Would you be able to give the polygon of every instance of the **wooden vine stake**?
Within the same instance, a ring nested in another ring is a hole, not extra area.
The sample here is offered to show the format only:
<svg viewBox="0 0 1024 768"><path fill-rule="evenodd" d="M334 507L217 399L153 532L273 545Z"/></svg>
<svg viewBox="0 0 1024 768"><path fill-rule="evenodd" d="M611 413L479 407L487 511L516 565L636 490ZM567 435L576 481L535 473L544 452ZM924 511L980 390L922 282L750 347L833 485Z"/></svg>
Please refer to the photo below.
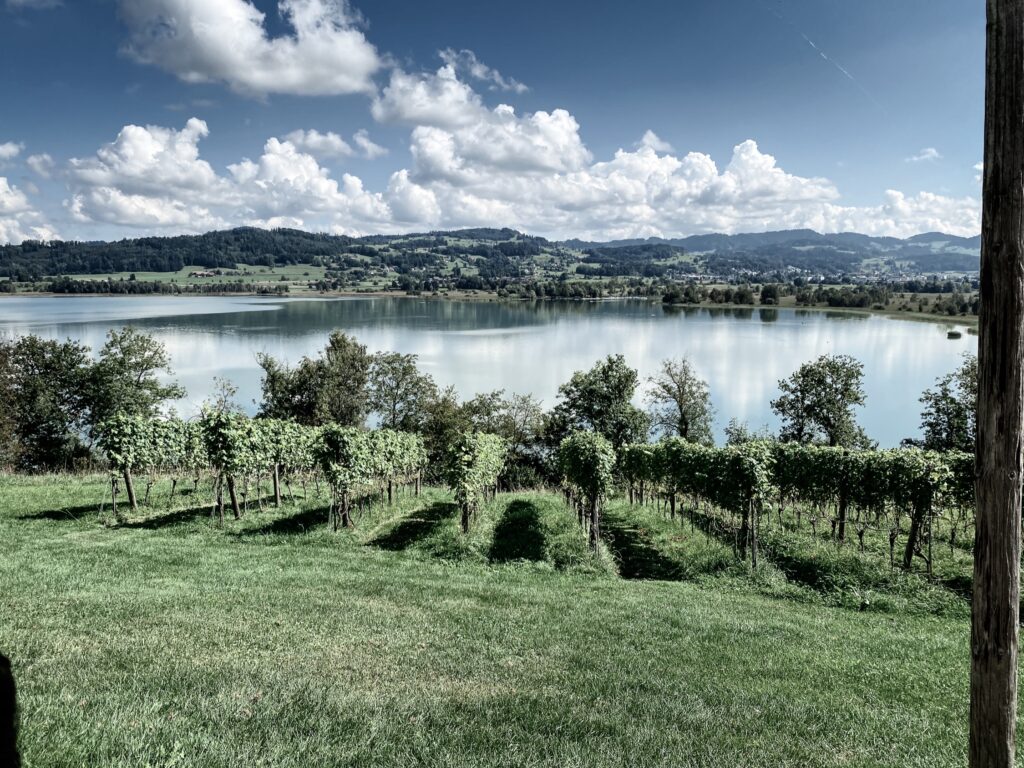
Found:
<svg viewBox="0 0 1024 768"><path fill-rule="evenodd" d="M977 513L972 605L969 762L970 768L1013 768L1015 755L1021 516L1022 440L1024 436L1024 178L1024 0L987 0L986 99L979 333L979 391L976 466Z"/></svg>

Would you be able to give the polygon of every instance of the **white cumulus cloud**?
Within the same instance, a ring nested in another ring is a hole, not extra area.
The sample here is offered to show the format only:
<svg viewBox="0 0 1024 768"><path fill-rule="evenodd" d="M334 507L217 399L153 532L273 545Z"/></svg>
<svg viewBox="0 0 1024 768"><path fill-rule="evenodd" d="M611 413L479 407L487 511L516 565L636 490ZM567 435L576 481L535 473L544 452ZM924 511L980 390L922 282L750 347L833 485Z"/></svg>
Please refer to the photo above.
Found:
<svg viewBox="0 0 1024 768"><path fill-rule="evenodd" d="M980 230L980 202L973 197L957 198L924 192L910 195L891 189L874 205L847 205L830 179L792 174L753 140L740 141L723 166L703 152L677 153L650 131L633 149L619 149L610 157L596 160L584 143L577 120L561 109L520 114L508 105L489 108L446 67L427 75L391 74L392 93L381 93L377 112L397 121L410 122L411 166L393 171L384 189L374 191L352 173L335 176L316 159L349 144L336 134L301 131L267 140L257 158L241 158L220 174L201 156L199 146L209 127L194 117L181 128L125 126L115 139L89 157L69 161L66 175L72 191L66 206L76 221L171 233L238 225L283 226L352 234L477 226L507 226L553 238L578 237L595 240L717 232L730 233L808 227L822 232L859 231L867 234L905 236L933 230L972 236ZM437 111L425 95L440 94L459 109ZM370 156L362 131L353 136L350 151Z"/></svg>
<svg viewBox="0 0 1024 768"><path fill-rule="evenodd" d="M50 178L56 163L48 153L32 154L26 158L26 163L30 169L42 178Z"/></svg>
<svg viewBox="0 0 1024 768"><path fill-rule="evenodd" d="M353 155L353 149L341 136L333 132L321 133L315 129L307 130L300 129L287 134L284 138L294 146L319 157L346 157Z"/></svg>
<svg viewBox="0 0 1024 768"><path fill-rule="evenodd" d="M671 153L675 151L672 145L668 142L663 140L653 131L648 129L644 134L637 146L647 147L659 153Z"/></svg>
<svg viewBox="0 0 1024 768"><path fill-rule="evenodd" d="M19 243L27 239L48 240L57 239L58 233L33 206L25 194L16 186L10 183L6 177L0 176L0 245L10 243Z"/></svg>
<svg viewBox="0 0 1024 768"><path fill-rule="evenodd" d="M9 141L7 142L0 143L0 162L3 162L11 160L15 158L21 153L24 148L23 144Z"/></svg>
<svg viewBox="0 0 1024 768"><path fill-rule="evenodd" d="M914 155L905 158L905 162L911 163L932 162L943 159L943 155L934 147L927 147L922 149Z"/></svg>
<svg viewBox="0 0 1024 768"><path fill-rule="evenodd" d="M499 71L488 66L481 61L472 50L465 49L458 51L448 48L439 52L440 57L444 63L458 72L464 73L475 80L488 83L491 89L509 91L519 94L526 93L530 89L524 84L514 79L503 76Z"/></svg>
<svg viewBox="0 0 1024 768"><path fill-rule="evenodd" d="M384 147L374 142L370 137L368 132L364 129L359 129L353 136L353 140L364 156L368 159L373 160L388 154L388 150Z"/></svg>
<svg viewBox="0 0 1024 768"><path fill-rule="evenodd" d="M270 37L265 25L265 16L250 0L120 0L121 15L131 33L124 49L138 61L159 67L190 83L223 82L239 93L260 96L271 94L330 95L374 92L372 76L382 66L379 54L360 29L345 0L279 0L278 10L291 27L291 34Z"/></svg>

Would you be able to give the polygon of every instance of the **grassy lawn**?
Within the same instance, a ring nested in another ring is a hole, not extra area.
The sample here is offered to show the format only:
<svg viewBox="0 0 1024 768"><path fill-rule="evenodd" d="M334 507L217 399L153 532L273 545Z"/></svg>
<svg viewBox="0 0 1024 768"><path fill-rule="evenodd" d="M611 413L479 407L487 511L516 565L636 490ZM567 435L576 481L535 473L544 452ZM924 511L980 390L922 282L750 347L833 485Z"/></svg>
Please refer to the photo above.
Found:
<svg viewBox="0 0 1024 768"><path fill-rule="evenodd" d="M12 657L22 708L22 749L28 766L723 766L952 766L966 763L968 627L961 619L850 610L767 596L729 572L720 545L698 533L672 533L654 512L636 518L623 504L609 511L610 550L591 557L570 513L554 495L503 495L481 511L468 538L458 535L456 513L442 490L400 496L394 507L366 509L352 532L328 533L323 499L249 512L243 521L211 521L204 491L167 507L166 489L157 487L152 509L118 528L96 512L105 487L101 478L0 478L0 649ZM690 581L639 580L655 550L662 559L703 563L688 574L661 573L667 578L722 574Z"/></svg>

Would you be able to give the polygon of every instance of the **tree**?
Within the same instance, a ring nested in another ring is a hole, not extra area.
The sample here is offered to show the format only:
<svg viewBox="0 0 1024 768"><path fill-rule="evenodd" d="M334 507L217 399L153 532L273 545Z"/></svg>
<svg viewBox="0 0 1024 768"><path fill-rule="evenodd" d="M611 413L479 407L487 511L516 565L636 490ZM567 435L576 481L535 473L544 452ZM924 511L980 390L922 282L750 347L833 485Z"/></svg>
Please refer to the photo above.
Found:
<svg viewBox="0 0 1024 768"><path fill-rule="evenodd" d="M496 434L504 434L505 430L504 417L504 390L497 390L487 393L480 393L464 403L462 408L474 431Z"/></svg>
<svg viewBox="0 0 1024 768"><path fill-rule="evenodd" d="M648 433L650 423L646 414L631 403L638 384L638 373L626 364L623 355L610 355L605 359L598 362L587 372L575 372L570 381L559 387L560 401L551 412L546 430L548 443L556 449L563 439L578 430L589 430L597 432L609 440L615 450L628 443L644 441Z"/></svg>
<svg viewBox="0 0 1024 768"><path fill-rule="evenodd" d="M663 360L659 373L648 378L649 389L646 397L649 407L648 412L653 430L662 437L678 436L688 441L710 445L714 443L712 430L713 412L707 383L697 375L688 359L681 358L677 360Z"/></svg>
<svg viewBox="0 0 1024 768"><path fill-rule="evenodd" d="M159 374L172 375L169 356L162 342L129 326L121 331L111 330L96 362L89 371L88 394L89 420L93 429L116 414L153 416L164 401L184 397L185 389L176 383L164 384Z"/></svg>
<svg viewBox="0 0 1024 768"><path fill-rule="evenodd" d="M780 287L776 284L766 284L761 287L760 294L760 305L771 306L778 305L780 297Z"/></svg>
<svg viewBox="0 0 1024 768"><path fill-rule="evenodd" d="M323 354L321 388L318 393L317 410L318 420L323 423L330 422L346 425L359 426L363 424L368 410L367 383L371 359L367 352L366 347L342 332L332 332Z"/></svg>
<svg viewBox="0 0 1024 768"><path fill-rule="evenodd" d="M315 407L315 393L298 391L297 385L298 375L285 364L266 353L257 353L257 362L264 371L261 384L262 399L259 405L258 416L263 418L290 419L306 424L311 424ZM301 417L308 413L308 418Z"/></svg>
<svg viewBox="0 0 1024 768"><path fill-rule="evenodd" d="M987 0L986 99L979 327L979 376L976 463L976 491L977 505L972 597L969 764L974 768L1010 768L1015 765L1021 520L1022 444L1024 435L1024 153L1024 0Z"/></svg>
<svg viewBox="0 0 1024 768"><path fill-rule="evenodd" d="M779 439L802 443L823 442L831 446L854 447L867 447L871 445L863 430L856 422L854 406L864 406L865 396L862 384L863 365L848 355L823 355L816 360L803 365L787 379L779 381L780 397L771 402L772 410L783 420Z"/></svg>
<svg viewBox="0 0 1024 768"><path fill-rule="evenodd" d="M978 377L978 361L976 355L966 354L961 366L956 370L938 379L934 388L925 391L920 399L923 406L921 428L924 436L920 443L922 447L930 450L971 452L975 448L977 427Z"/></svg>
<svg viewBox="0 0 1024 768"><path fill-rule="evenodd" d="M726 446L737 446L752 442L759 442L774 440L766 424L757 430L752 430L746 421L741 421L735 418L731 418L724 430L726 438Z"/></svg>
<svg viewBox="0 0 1024 768"><path fill-rule="evenodd" d="M464 433L473 430L469 416L460 404L454 387L449 386L435 395L425 406L425 417L422 428L426 448L428 455L428 473L436 479L443 470L447 457L448 447Z"/></svg>
<svg viewBox="0 0 1024 768"><path fill-rule="evenodd" d="M509 488L537 485L543 473L543 454L538 444L544 428L544 413L540 402L534 396L514 394L506 398L503 390L480 394L463 404L462 411L474 431L495 434L503 438L508 448L501 483Z"/></svg>
<svg viewBox="0 0 1024 768"><path fill-rule="evenodd" d="M425 417L425 405L437 395L437 388L431 376L420 372L417 367L417 356L413 354L379 353L373 357L369 373L369 408L380 416L380 427L406 431L419 431Z"/></svg>
<svg viewBox="0 0 1024 768"><path fill-rule="evenodd" d="M12 423L13 438L17 441L15 465L24 470L33 471L71 468L75 460L86 456L88 452L81 440L88 412L86 392L90 369L89 348L74 341L57 342L30 335L5 343L3 379L4 409Z"/></svg>
<svg viewBox="0 0 1024 768"><path fill-rule="evenodd" d="M259 415L263 417L289 419L308 425L335 423L345 426L360 426L364 423L369 407L369 396L367 388L371 359L364 346L342 332L333 332L322 354L317 358L304 357L294 369L266 354L259 355L257 359L264 372L262 383L263 398L260 404Z"/></svg>

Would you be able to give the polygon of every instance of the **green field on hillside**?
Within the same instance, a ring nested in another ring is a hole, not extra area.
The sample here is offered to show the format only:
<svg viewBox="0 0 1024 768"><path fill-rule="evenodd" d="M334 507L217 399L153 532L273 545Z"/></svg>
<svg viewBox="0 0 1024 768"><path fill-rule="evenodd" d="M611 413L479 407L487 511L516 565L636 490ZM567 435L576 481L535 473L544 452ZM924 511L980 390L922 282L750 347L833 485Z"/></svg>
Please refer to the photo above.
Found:
<svg viewBox="0 0 1024 768"><path fill-rule="evenodd" d="M133 274L138 281L189 284L217 284L241 282L249 283L306 282L323 279L325 271L324 267L305 264L270 267L238 264L234 274L213 275L208 277L189 277L190 273L212 271L208 268L200 266L187 266L176 272L122 272L102 274L85 274L69 275L73 280L129 280Z"/></svg>
<svg viewBox="0 0 1024 768"><path fill-rule="evenodd" d="M467 537L458 532L458 514L444 490L400 494L392 508L376 503L356 512L356 529L332 534L326 527L326 498L295 499L278 511L253 493L242 521L211 519L208 488L168 498L168 485L154 486L148 505L119 527L99 507L107 489L104 476L29 478L0 476L0 649L11 657L19 687L22 749L28 766L729 766L957 766L966 763L968 624L961 618L918 610L854 610L837 606L768 566L753 577L726 544L689 523L670 522L656 510L613 501L606 513L607 548L596 557L559 496L542 493L502 494L481 509Z"/></svg>

